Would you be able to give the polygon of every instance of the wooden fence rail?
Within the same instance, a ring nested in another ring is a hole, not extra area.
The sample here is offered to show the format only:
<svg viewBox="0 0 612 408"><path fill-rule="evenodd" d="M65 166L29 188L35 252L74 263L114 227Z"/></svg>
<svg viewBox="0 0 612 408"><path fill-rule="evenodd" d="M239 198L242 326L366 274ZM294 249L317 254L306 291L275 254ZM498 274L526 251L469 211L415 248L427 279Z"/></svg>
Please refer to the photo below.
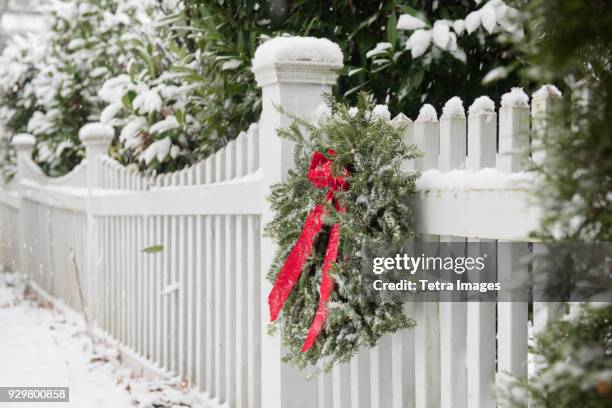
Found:
<svg viewBox="0 0 612 408"><path fill-rule="evenodd" d="M211 407L495 407L493 386L503 372L520 377L527 376L528 303L408 303L405 311L418 320L416 329L387 336L374 349L361 351L351 362L309 381L305 374L281 362L283 350L278 337L266 335L267 311L265 300L270 287L265 277L276 247L261 231L272 216L265 198L271 185L283 179L292 165L291 142L277 138L275 129L291 121L275 107L309 119L335 82L340 63L285 60L279 57L253 70L264 99L261 120L222 149L201 162L178 172L150 177L127 169L106 155L114 130L100 124L88 125L80 131L87 158L68 175L55 179L44 176L31 159L34 138L26 134L12 138L19 158L17 179L0 189L0 260L4 267L28 274L37 288L80 312L85 306L98 330L118 341L130 361L153 372L178 374L200 388ZM524 99L508 98L497 112L480 100L465 118L453 103L438 120L429 107L413 122L401 113L391 123L404 128L405 143L417 145L425 156L404 165L422 173L416 204L418 227L430 242L477 242L490 248L503 241L527 241L529 232L537 228L539 215L528 194L534 178L523 171L530 159L528 129L555 102L556 94L541 92L530 110ZM508 250L501 244L492 263L499 279L510 279L519 272L515 260L529 251L527 244ZM81 306L75 274L79 273L87 304Z"/></svg>

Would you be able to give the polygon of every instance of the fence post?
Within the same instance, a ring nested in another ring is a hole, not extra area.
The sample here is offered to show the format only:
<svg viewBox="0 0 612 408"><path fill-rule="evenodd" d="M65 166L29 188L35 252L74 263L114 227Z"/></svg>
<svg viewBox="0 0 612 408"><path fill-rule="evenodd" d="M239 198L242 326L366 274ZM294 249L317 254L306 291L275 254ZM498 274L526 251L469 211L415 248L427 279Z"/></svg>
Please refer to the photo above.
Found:
<svg viewBox="0 0 612 408"><path fill-rule="evenodd" d="M86 157L87 163L86 167L87 173L87 186L89 193L92 188L101 187L99 157L107 153L109 147L114 135L114 131L112 127L108 125L104 125L100 123L90 123L83 126L79 132L79 137L86 150Z"/></svg>
<svg viewBox="0 0 612 408"><path fill-rule="evenodd" d="M18 184L18 189L21 191L20 180L28 174L27 162L31 159L35 143L35 137L26 133L14 135L11 142L16 152L17 168L17 172L15 177ZM18 260L17 270L23 273L28 273L26 266L28 246L26 239L26 227L27 219L26 214L22 205L19 211L18 229L19 237L15 237L15 240L18 244Z"/></svg>
<svg viewBox="0 0 612 408"><path fill-rule="evenodd" d="M98 230L96 220L93 214L92 206L93 202L93 189L102 187L100 174L101 168L99 157L106 154L115 132L111 126L98 123L90 123L83 126L79 132L79 137L85 148L87 201L86 207L87 251L85 273L87 277L86 281L95 284L88 284L86 299L90 299L91 302L103 302L102 292L104 283L100 281L98 266L101 253L98 241ZM88 304L83 306L89 314L92 324L99 324L99 317L96 313L100 309L97 304Z"/></svg>
<svg viewBox="0 0 612 408"><path fill-rule="evenodd" d="M17 179L23 178L27 173L27 161L31 159L31 158L35 143L35 137L29 134L25 133L21 133L14 136L11 143L14 147L16 152L17 168L17 173L16 175Z"/></svg>
<svg viewBox="0 0 612 408"><path fill-rule="evenodd" d="M260 161L263 174L263 185L267 196L271 185L285 179L288 171L294 166L291 142L277 137L276 130L291 123L291 118L279 111L278 106L288 113L310 119L319 105L324 102L322 93L329 92L336 81L338 75L337 71L342 67L342 54L338 46L328 40L296 37L280 37L262 44L257 50L253 63L253 70L258 86L262 88L262 112L259 124L260 134ZM262 234L261 239L262 322L261 343L262 350L261 365L261 406L268 408L302 408L312 407L316 400L316 381L306 382L306 374L281 362L283 352L279 336L268 336L266 328L269 314L267 299L271 286L265 277L269 268L276 250L274 242ZM269 207L262 215L262 229L273 218Z"/></svg>

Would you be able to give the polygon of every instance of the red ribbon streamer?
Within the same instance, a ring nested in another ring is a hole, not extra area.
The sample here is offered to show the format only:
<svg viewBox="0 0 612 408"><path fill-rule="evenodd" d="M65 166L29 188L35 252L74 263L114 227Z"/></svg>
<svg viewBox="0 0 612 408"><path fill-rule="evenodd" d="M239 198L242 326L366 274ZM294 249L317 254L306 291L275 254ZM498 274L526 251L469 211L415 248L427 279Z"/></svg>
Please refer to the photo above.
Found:
<svg viewBox="0 0 612 408"><path fill-rule="evenodd" d="M276 320L295 283L299 277L306 261L311 254L315 237L323 227L323 218L327 211L326 207L322 204L317 204L308 215L299 237L285 261L270 293L268 299L271 322ZM318 308L301 351L305 352L313 346L324 324L327 313L326 305L334 284L329 272L336 261L340 237L340 226L336 223L332 227L325 255L319 294ZM320 152L315 151L312 157L308 174L309 179L318 189L328 188L326 198L327 202L334 202L336 210L340 212L345 212L346 208L339 205L334 195L335 191L348 189L347 179L349 170L345 169L343 175L335 177L331 171L332 161ZM337 153L330 149L327 154L333 156Z"/></svg>

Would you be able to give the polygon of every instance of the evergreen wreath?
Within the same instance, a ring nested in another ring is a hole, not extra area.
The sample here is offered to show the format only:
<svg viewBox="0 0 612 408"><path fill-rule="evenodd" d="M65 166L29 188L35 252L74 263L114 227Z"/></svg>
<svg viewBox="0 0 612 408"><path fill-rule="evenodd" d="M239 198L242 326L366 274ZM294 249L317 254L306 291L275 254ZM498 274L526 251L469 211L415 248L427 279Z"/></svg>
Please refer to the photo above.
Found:
<svg viewBox="0 0 612 408"><path fill-rule="evenodd" d="M318 204L325 207L321 228L312 241L312 251L306 255L298 277L278 311L282 310L280 322L269 325L271 334L280 330L282 342L289 349L283 360L302 369L311 363L328 370L337 363L348 362L361 347L373 347L384 334L414 327L415 321L405 315L400 300L366 297L362 283L365 259L364 246L397 247L413 236L413 212L409 204L419 174L401 170L402 161L417 157L415 146L406 146L402 139L402 131L389 123L388 110L383 106L374 107L367 94L361 93L356 107L351 108L328 97L327 113L318 119L316 125L295 116L291 125L278 131L278 135L295 143L294 156L295 168L289 172L286 181L273 186L269 200L275 216L266 227L266 234L277 242L278 249L267 278L274 284L308 221L309 215ZM321 331L314 335L316 340L307 347L305 342L317 313L326 253L335 223L340 228L336 260L329 271L332 286ZM329 164L334 180L341 180L344 187L333 191L334 198L330 199L329 190L316 186L309 174L317 157Z"/></svg>

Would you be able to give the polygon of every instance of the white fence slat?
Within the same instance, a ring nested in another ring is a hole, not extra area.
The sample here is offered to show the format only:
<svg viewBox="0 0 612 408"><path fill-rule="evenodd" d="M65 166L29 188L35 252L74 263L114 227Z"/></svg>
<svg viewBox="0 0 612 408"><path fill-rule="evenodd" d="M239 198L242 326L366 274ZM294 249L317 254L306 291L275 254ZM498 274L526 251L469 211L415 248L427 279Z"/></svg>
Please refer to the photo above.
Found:
<svg viewBox="0 0 612 408"><path fill-rule="evenodd" d="M241 132L237 139L235 141L235 148L236 172L235 176L239 177L243 176L247 174L246 169L246 132Z"/></svg>
<svg viewBox="0 0 612 408"><path fill-rule="evenodd" d="M204 217L199 216L194 219L196 226L194 248L195 259L194 272L195 285L193 293L195 310L194 323L194 331L193 336L195 344L195 352L194 380L200 391L204 391L205 367L208 362L205 358L205 346L207 342L207 338L210 334L205 319L206 314L205 301L205 296L206 284L204 264L204 244L205 242ZM196 176L198 185L201 182L200 173ZM198 167L198 173L201 168Z"/></svg>
<svg viewBox="0 0 612 408"><path fill-rule="evenodd" d="M548 250L546 244L538 243L534 243L533 246L533 285L533 330L535 335L545 331L548 323L561 317L564 313L565 303L557 302L544 302L540 300L546 292L550 290L550 284L555 282L555 277L551 276L551 272L545 269L544 270L539 266L542 262L541 257L548 255Z"/></svg>
<svg viewBox="0 0 612 408"><path fill-rule="evenodd" d="M248 402L248 364L247 357L248 353L247 342L245 339L249 339L248 334L247 307L249 307L248 300L248 288L247 277L249 265L247 262L247 244L246 225L247 217L239 215L235 217L235 254L234 252L235 265L234 269L235 273L234 290L236 314L235 341L235 358L236 406L246 406ZM238 161L242 161L243 157L241 154L237 156ZM237 152L242 153L239 149Z"/></svg>
<svg viewBox="0 0 612 408"><path fill-rule="evenodd" d="M127 279L128 283L127 292L129 311L128 310L129 320L128 330L129 336L129 340L127 345L135 351L139 340L138 323L140 319L138 307L138 296L139 279L137 275L140 269L139 254L139 241L141 233L141 227L138 221L138 217L131 217L127 219L128 227L128 234L126 238L127 249L129 261L125 260L127 267ZM111 250L106 248L103 250Z"/></svg>
<svg viewBox="0 0 612 408"><path fill-rule="evenodd" d="M371 407L376 408L384 408L392 406L393 393L392 392L392 359L391 336L384 336L378 341L377 345L370 350L371 376L370 375L371 393Z"/></svg>
<svg viewBox="0 0 612 408"><path fill-rule="evenodd" d="M413 123L413 132L414 142L419 151L423 153L423 156L415 159L415 169L420 170L425 170L438 168L439 144L439 123L436 121L426 121L418 119Z"/></svg>
<svg viewBox="0 0 612 408"><path fill-rule="evenodd" d="M175 216L171 218L171 238L170 242L171 248L171 286L179 285L179 288L174 288L170 294L171 304L171 318L170 341L171 363L171 371L176 374L179 374L180 367L179 358L179 332L180 328L179 323L179 306L180 284L180 279L179 260L180 256L179 235L179 222L180 216Z"/></svg>
<svg viewBox="0 0 612 408"><path fill-rule="evenodd" d="M162 218L161 216L155 216L155 245L161 245L161 252L155 255L155 267L154 271L155 281L155 286L153 294L156 300L155 319L155 360L159 366L163 359L163 299L161 295L163 288L163 261L166 249L163 245Z"/></svg>
<svg viewBox="0 0 612 408"><path fill-rule="evenodd" d="M178 374L185 376L187 359L187 318L186 313L187 303L187 281L186 246L185 238L186 230L186 216L182 215L178 217L179 224L178 229L177 253L178 269L178 275L179 289L177 293L178 301L178 355L179 365L177 371Z"/></svg>
<svg viewBox="0 0 612 408"><path fill-rule="evenodd" d="M403 129L402 138L406 146L412 146L414 143L413 128L413 124L412 120L400 112L391 122L391 125L396 128L399 128ZM408 159L403 162L401 167L403 171L410 171L414 169L414 159Z"/></svg>
<svg viewBox="0 0 612 408"><path fill-rule="evenodd" d="M147 358L152 359L155 352L155 327L156 319L155 321L156 302L157 300L155 294L155 254L146 253L146 267L145 272L147 276L147 284L146 288L147 294L147 301L146 305L148 322L147 341ZM147 224L146 231L149 238L149 242L148 246L151 247L158 244L155 240L154 217L148 216L146 219Z"/></svg>
<svg viewBox="0 0 612 408"><path fill-rule="evenodd" d="M236 319L235 284L235 265L236 261L233 249L235 240L235 217L231 215L227 215L223 217L223 222L225 230L224 239L224 251L225 294L224 298L225 304L225 333L224 337L225 365L224 369L225 373L225 388L224 386L225 397L222 401L230 404L234 403L235 388L236 384L235 341ZM224 172L224 176L223 180L230 180L235 177L236 171L236 141L233 140L227 144L223 150Z"/></svg>
<svg viewBox="0 0 612 408"><path fill-rule="evenodd" d="M468 407L483 408L490 408L495 407L494 391L496 359L496 306L495 302L472 301L467 304L467 363L467 401ZM485 270L491 272L487 279L483 279L482 272L476 270L467 272L468 278L473 281L486 281L491 282L496 280L496 259L489 254L496 254L496 241L490 240L469 239L468 256L475 257L487 255L485 259Z"/></svg>
<svg viewBox="0 0 612 408"><path fill-rule="evenodd" d="M529 108L522 106L511 107L507 106L501 106L499 113L499 145L497 163L497 168L503 171L514 172L520 171L524 169L528 161L529 135Z"/></svg>
<svg viewBox="0 0 612 408"><path fill-rule="evenodd" d="M258 124L252 124L249 128L247 132L247 170L249 174L253 174L259 166L259 139Z"/></svg>
<svg viewBox="0 0 612 408"><path fill-rule="evenodd" d="M186 248L187 278L186 289L187 294L186 298L187 328L187 333L186 337L187 345L187 377L192 385L195 380L195 366L198 362L195 355L195 304L196 306L195 296L196 282L195 284L196 272L195 268L196 236L197 216L188 216L187 221ZM190 171L190 184L194 183L193 172Z"/></svg>
<svg viewBox="0 0 612 408"><path fill-rule="evenodd" d="M213 270L216 265L214 248L214 243L216 239L214 227L214 216L205 216L205 222L204 226L205 230L205 252L207 255L205 259L205 280L206 290L205 294L206 306L206 325L208 332L206 339L206 355L205 360L206 364L205 377L205 389L211 397L215 396L216 384L215 368L216 366L216 333L217 333L215 292L216 288L216 275ZM211 172L206 172L207 182L211 176ZM212 162L209 160L207 169L210 169Z"/></svg>
<svg viewBox="0 0 612 408"><path fill-rule="evenodd" d="M260 308L256 306L261 303L260 288L260 275L266 271L260 271L259 219L259 215L247 215L247 231L246 235L248 248L247 251L247 265L251 265L247 274L248 297L247 304L247 313L248 331L247 354L248 366L247 370L248 388L248 401L260 401L260 376L258 375L261 369L261 357L260 328L261 323Z"/></svg>
<svg viewBox="0 0 612 408"><path fill-rule="evenodd" d="M456 293L442 293L439 306L440 320L440 387L441 407L467 407L466 391L467 387L466 370L466 342L467 338L466 331L467 319L467 303L452 299ZM442 248L443 242L451 244L454 250L465 252L465 239L441 235L440 239ZM446 278L452 282L462 278L450 270ZM464 256L464 253L454 254L445 253L441 248L440 256L444 258L448 256Z"/></svg>
<svg viewBox="0 0 612 408"><path fill-rule="evenodd" d="M528 318L528 306L527 302L512 301L498 302L498 373L502 374L506 373L518 378L525 378L527 374L527 340ZM529 251L527 244L512 244L500 241L498 248L498 258L497 262L498 280L502 286L511 287L512 283L526 278L526 265L522 264Z"/></svg>
<svg viewBox="0 0 612 408"><path fill-rule="evenodd" d="M226 357L225 358L225 402L234 403L235 385L236 375L235 371L236 367L235 360L236 356L234 347L236 326L236 317L235 268L236 260L234 251L235 233L235 216L227 215L222 218L224 218L224 225L225 231L224 238L224 257L225 293L224 297L225 305L225 333L223 339ZM229 176L227 172L225 176Z"/></svg>
<svg viewBox="0 0 612 408"><path fill-rule="evenodd" d="M223 223L223 216L214 216L214 229L215 233L214 246L214 274L215 288L214 292L215 300L214 334L215 350L215 368L214 372L215 376L214 382L215 388L215 392L214 396L221 402L225 401L225 367L226 362L225 355L225 348L226 344L223 337L225 332L225 323L227 318L225 304L223 297L225 293L225 274L223 252L225 241ZM217 167L215 174L216 178L221 178L220 169L220 160L214 160Z"/></svg>
<svg viewBox="0 0 612 408"><path fill-rule="evenodd" d="M325 372L321 372L316 378L317 384L317 400L316 404L317 408L333 408L332 389L332 377L330 373ZM353 401L353 406L355 406L354 403ZM318 367L321 369L323 367Z"/></svg>
<svg viewBox="0 0 612 408"><path fill-rule="evenodd" d="M392 377L393 408L414 408L415 404L415 342L415 338L414 330L402 330L392 335L392 359L391 363ZM414 317L414 304L410 302L404 305L404 313L409 317Z"/></svg>
<svg viewBox="0 0 612 408"><path fill-rule="evenodd" d="M347 364L338 364L332 368L332 381L333 385L332 388L333 408L351 408L351 383L350 366Z"/></svg>
<svg viewBox="0 0 612 408"><path fill-rule="evenodd" d="M467 167L471 169L494 168L496 164L496 145L497 123L497 114L494 112L484 112L476 114L471 113L468 117L468 137L467 160Z"/></svg>
<svg viewBox="0 0 612 408"><path fill-rule="evenodd" d="M464 117L448 117L442 116L439 123L440 129L439 154L439 169L442 171L448 171L454 169L460 169L465 168L466 152L466 121Z"/></svg>
<svg viewBox="0 0 612 408"><path fill-rule="evenodd" d="M556 94L556 91L551 88L551 85L544 85L539 91L546 90L546 92L535 92L532 99L532 109L531 113L532 119L532 128L533 132L532 139L532 161L539 165L543 163L545 158L544 144L543 143L547 136L550 121L550 117L555 111L561 101L560 96ZM576 92L584 92L584 88L578 87Z"/></svg>
<svg viewBox="0 0 612 408"><path fill-rule="evenodd" d="M162 242L164 247L164 256L162 268L162 291L158 294L161 298L163 311L162 324L162 367L168 372L171 368L171 351L170 347L171 325L171 294L165 294L165 290L172 283L171 268L172 256L170 242L171 237L170 232L171 217L165 215L162 219L163 229L163 238Z"/></svg>
<svg viewBox="0 0 612 408"><path fill-rule="evenodd" d="M110 219L108 216L101 219L103 227L103 245L104 273L103 288L104 292L105 304L109 306L104 309L104 323L103 327L106 332L111 333L110 323L111 301L112 282L111 281L111 256Z"/></svg>
<svg viewBox="0 0 612 408"><path fill-rule="evenodd" d="M371 355L369 350L365 349L358 352L350 362L350 381L351 407L356 408L366 408L370 407L371 401L371 372L371 364L370 359Z"/></svg>
<svg viewBox="0 0 612 408"><path fill-rule="evenodd" d="M467 400L468 407L483 408L495 407L494 391L496 358L496 306L495 302L473 301L467 304ZM494 167L496 163L496 145L497 115L493 112L484 112L477 114L470 114L468 120L468 167L475 170L487 167ZM468 256L475 257L487 255L485 262L489 276L483 279L482 272L478 271L467 271L467 278L474 281L496 281L497 259L490 256L497 253L495 240L473 238L469 238Z"/></svg>

